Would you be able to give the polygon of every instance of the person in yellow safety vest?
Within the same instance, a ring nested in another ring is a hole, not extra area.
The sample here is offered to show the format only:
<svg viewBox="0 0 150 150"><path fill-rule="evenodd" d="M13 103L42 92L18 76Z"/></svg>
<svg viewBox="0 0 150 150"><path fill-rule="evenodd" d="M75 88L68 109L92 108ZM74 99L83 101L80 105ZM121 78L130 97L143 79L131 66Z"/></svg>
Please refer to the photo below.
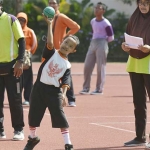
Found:
<svg viewBox="0 0 150 150"><path fill-rule="evenodd" d="M6 89L9 103L11 116L12 126L14 129L14 133L13 140L22 140L24 139L23 126L24 128L23 111L22 102L21 85L23 69L23 58L25 50L25 44L24 35L20 24L17 18L14 16L3 11L2 10L2 6L3 2L4 1L0 0L0 138L6 138L6 136L4 130L3 122L4 118L3 109L4 95L5 87Z"/></svg>

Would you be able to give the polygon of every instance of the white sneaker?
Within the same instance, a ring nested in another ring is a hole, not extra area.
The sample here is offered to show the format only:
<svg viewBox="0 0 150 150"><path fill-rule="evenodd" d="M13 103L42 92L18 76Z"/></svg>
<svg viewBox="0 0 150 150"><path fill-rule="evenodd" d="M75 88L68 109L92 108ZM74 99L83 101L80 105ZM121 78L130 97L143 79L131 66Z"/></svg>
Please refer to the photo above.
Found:
<svg viewBox="0 0 150 150"><path fill-rule="evenodd" d="M69 102L69 106L72 107L76 107L76 106L75 102Z"/></svg>
<svg viewBox="0 0 150 150"><path fill-rule="evenodd" d="M29 106L29 102L25 100L22 104L23 105Z"/></svg>
<svg viewBox="0 0 150 150"><path fill-rule="evenodd" d="M145 147L146 149L150 149L150 142L148 143L146 143Z"/></svg>
<svg viewBox="0 0 150 150"><path fill-rule="evenodd" d="M4 130L3 132L0 132L0 139L5 139L6 137Z"/></svg>
<svg viewBox="0 0 150 150"><path fill-rule="evenodd" d="M24 140L24 135L23 131L14 131L14 136L12 140L17 141Z"/></svg>

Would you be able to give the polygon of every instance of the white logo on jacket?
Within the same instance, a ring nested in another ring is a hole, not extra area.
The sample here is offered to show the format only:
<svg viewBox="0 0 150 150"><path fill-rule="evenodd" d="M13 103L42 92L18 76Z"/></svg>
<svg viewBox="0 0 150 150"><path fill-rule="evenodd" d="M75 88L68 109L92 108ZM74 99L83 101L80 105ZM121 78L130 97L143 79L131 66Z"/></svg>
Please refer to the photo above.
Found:
<svg viewBox="0 0 150 150"><path fill-rule="evenodd" d="M71 65L69 61L60 56L61 55L57 52L59 51L55 51L55 53L53 55L48 61L43 68L40 80L41 82L49 85L54 85L55 87L59 87L60 85L60 80L63 76L66 70L72 67L71 66Z"/></svg>
<svg viewBox="0 0 150 150"><path fill-rule="evenodd" d="M55 77L55 73L56 75L59 74L63 69L64 68L59 68L59 64L56 63L55 65L53 62L53 60L52 60L49 65L49 70L48 68L47 72L50 77Z"/></svg>

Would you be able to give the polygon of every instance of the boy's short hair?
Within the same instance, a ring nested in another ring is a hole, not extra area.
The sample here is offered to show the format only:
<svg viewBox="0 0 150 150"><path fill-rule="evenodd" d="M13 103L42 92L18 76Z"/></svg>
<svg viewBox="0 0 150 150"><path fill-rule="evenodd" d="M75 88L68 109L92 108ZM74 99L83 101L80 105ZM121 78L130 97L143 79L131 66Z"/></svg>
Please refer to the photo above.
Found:
<svg viewBox="0 0 150 150"><path fill-rule="evenodd" d="M107 7L104 3L100 2L98 2L97 5L101 5L104 11L105 9L106 11Z"/></svg>
<svg viewBox="0 0 150 150"><path fill-rule="evenodd" d="M76 45L75 50L77 47L80 43L79 38L77 36L73 35L69 35L67 36L62 40L64 40L69 37L73 38L76 42Z"/></svg>

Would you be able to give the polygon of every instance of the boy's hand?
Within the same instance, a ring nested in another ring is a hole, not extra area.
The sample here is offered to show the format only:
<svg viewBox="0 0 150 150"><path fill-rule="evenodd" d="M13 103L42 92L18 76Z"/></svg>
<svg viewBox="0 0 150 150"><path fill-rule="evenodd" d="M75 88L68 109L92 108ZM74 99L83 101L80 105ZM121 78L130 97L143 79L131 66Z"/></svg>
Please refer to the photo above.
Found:
<svg viewBox="0 0 150 150"><path fill-rule="evenodd" d="M64 108L67 104L66 101L66 97L63 93L62 98L62 105Z"/></svg>
<svg viewBox="0 0 150 150"><path fill-rule="evenodd" d="M49 24L51 24L53 20L53 18L49 18L47 17L42 13L43 16L45 21Z"/></svg>
<svg viewBox="0 0 150 150"><path fill-rule="evenodd" d="M150 46L148 45L139 45L138 49L145 53L146 53L150 52Z"/></svg>

